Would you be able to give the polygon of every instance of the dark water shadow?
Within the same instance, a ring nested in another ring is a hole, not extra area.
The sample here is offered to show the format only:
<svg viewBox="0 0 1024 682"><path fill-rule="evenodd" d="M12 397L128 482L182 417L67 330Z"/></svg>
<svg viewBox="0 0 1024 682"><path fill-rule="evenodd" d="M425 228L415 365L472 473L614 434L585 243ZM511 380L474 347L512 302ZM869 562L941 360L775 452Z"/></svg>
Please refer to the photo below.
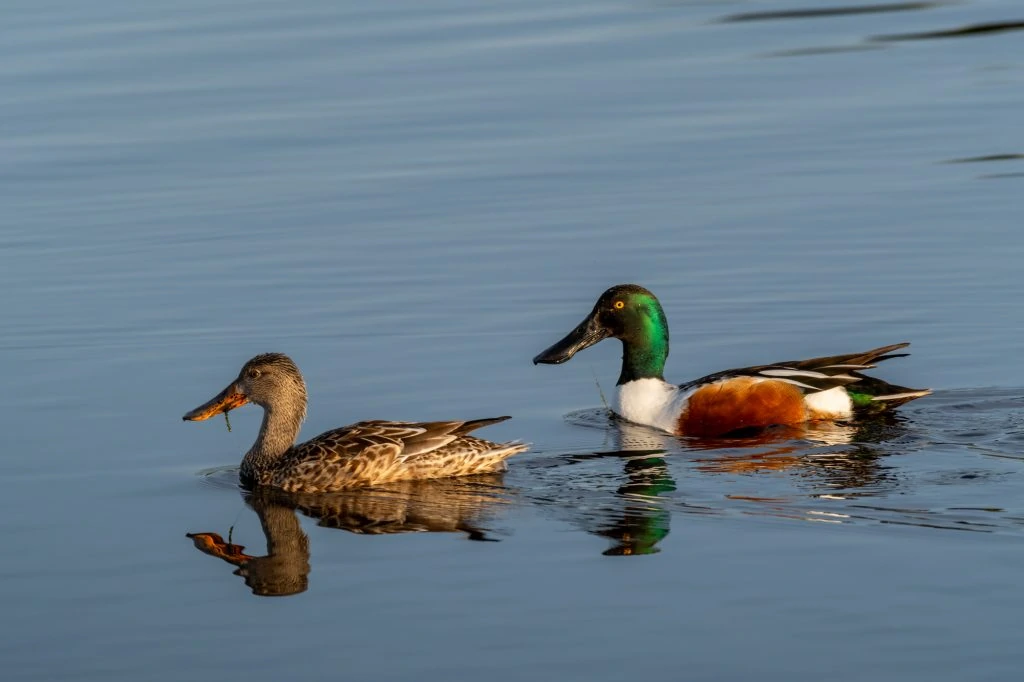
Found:
<svg viewBox="0 0 1024 682"><path fill-rule="evenodd" d="M783 57L794 57L824 55L855 52L871 51L884 49L885 45L868 43L851 45L799 48L769 52L763 54L762 56L766 58Z"/></svg>
<svg viewBox="0 0 1024 682"><path fill-rule="evenodd" d="M888 43L949 38L971 37L1000 34L1024 29L1024 21L1011 20L972 24L949 29L893 34L881 34L867 37L856 44L816 46L773 51L759 55L765 58L819 56L881 49ZM768 21L803 20L930 10L949 6L957 3L945 1L923 1L919 2L901 2L853 5L834 7L809 7L737 13L719 18L714 23L721 24Z"/></svg>
<svg viewBox="0 0 1024 682"><path fill-rule="evenodd" d="M986 174L978 176L979 179L1001 179L1020 178L1024 178L1024 172L1009 172L1007 173L1000 173Z"/></svg>
<svg viewBox="0 0 1024 682"><path fill-rule="evenodd" d="M379 487L325 494L294 494L268 488L242 491L244 501L258 516L266 541L267 555L256 556L245 553L245 546L233 544L230 530L227 541L217 532L191 532L186 534L201 552L219 558L236 567L234 574L242 577L255 596L288 596L307 590L310 567L309 538L302 528L296 512L315 519L319 526L368 535L432 532L437 533L464 533L469 540L492 541L485 526L499 506L508 503L508 492L502 481L503 474L487 474L460 478L401 482Z"/></svg>
<svg viewBox="0 0 1024 682"><path fill-rule="evenodd" d="M855 5L832 7L799 8L741 13L726 16L719 19L717 23L731 23L738 22L828 18L842 16L889 13L932 9L952 4L948 2L897 2L889 3Z"/></svg>
<svg viewBox="0 0 1024 682"><path fill-rule="evenodd" d="M993 22L969 25L950 29L910 33L872 36L869 40L879 42L892 42L954 38L973 37L1005 33L1013 31L1024 30L1024 21L1004 21L1002 22Z"/></svg>
<svg viewBox="0 0 1024 682"><path fill-rule="evenodd" d="M1004 153L945 160L939 163L946 164L964 164L987 163L999 163L1003 162L1024 160L1024 154L1012 153ZM991 173L979 175L977 179L987 180L988 179L996 179L1019 178L1024 177L1024 171L1010 171L1012 172Z"/></svg>
<svg viewBox="0 0 1024 682"><path fill-rule="evenodd" d="M1007 161L1024 160L1024 154L1014 153L1005 153L1003 154L995 154L972 157L950 159L940 162L946 164L958 164L977 163L1000 162Z"/></svg>

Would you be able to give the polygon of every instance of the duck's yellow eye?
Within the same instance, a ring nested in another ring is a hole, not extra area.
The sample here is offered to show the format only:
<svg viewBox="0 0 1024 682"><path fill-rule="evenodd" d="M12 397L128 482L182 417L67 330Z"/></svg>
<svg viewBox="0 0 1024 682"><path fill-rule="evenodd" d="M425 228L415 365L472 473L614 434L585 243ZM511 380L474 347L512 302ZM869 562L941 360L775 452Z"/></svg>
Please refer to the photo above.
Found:
<svg viewBox="0 0 1024 682"><path fill-rule="evenodd" d="M615 309L620 309L624 308L625 305L623 301L620 300L613 303Z"/></svg>

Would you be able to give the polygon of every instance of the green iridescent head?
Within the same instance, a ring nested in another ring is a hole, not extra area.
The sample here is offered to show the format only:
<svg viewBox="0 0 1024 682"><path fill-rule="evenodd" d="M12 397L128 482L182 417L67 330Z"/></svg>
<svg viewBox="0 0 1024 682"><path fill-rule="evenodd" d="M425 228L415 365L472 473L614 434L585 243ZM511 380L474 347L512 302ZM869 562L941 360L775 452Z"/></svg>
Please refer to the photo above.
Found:
<svg viewBox="0 0 1024 682"><path fill-rule="evenodd" d="M646 288L633 284L621 284L610 288L601 295L588 317L564 338L535 357L534 364L560 364L570 359L574 354L608 337L622 340L624 350L622 371L618 381L620 385L639 378L662 378L664 366L669 350L669 332L666 318L658 299Z"/></svg>

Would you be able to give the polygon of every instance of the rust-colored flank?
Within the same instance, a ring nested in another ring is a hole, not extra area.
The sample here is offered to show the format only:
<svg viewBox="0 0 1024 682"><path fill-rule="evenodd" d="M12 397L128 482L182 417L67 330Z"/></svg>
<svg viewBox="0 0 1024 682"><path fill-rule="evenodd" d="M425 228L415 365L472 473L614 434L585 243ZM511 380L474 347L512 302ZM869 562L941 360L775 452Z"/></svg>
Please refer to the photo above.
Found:
<svg viewBox="0 0 1024 682"><path fill-rule="evenodd" d="M787 382L761 380L750 377L737 377L713 383L700 388L690 397L686 410L680 415L678 433L687 436L719 436L745 428L802 423L808 419L804 397L799 388Z"/></svg>

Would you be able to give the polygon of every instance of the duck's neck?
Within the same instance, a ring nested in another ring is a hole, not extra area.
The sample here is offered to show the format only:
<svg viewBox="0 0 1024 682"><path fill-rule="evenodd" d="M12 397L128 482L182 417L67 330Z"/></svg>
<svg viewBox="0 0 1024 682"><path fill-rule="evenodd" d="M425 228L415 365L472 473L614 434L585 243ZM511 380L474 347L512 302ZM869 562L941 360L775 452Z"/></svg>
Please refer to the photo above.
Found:
<svg viewBox="0 0 1024 682"><path fill-rule="evenodd" d="M267 542L267 555L251 559L240 570L240 574L245 576L246 582L257 595L288 595L304 591L308 586L308 575L310 571L309 537L303 532L296 513L292 508L278 504L266 499L252 501L253 507L259 516Z"/></svg>
<svg viewBox="0 0 1024 682"><path fill-rule="evenodd" d="M293 509L267 500L253 500L253 506L259 517L266 538L268 555L288 554L307 561L309 556L308 538L302 529L298 519Z"/></svg>
<svg viewBox="0 0 1024 682"><path fill-rule="evenodd" d="M305 416L305 400L265 405L263 421L257 439L245 456L242 463L242 471L244 475L251 476L260 471L271 469L274 465L294 444Z"/></svg>
<svg viewBox="0 0 1024 682"><path fill-rule="evenodd" d="M623 351L622 366L617 386L639 379L651 378L663 380L664 367L669 351L669 339L667 323L659 305L644 318L641 325L629 335L622 337Z"/></svg>

